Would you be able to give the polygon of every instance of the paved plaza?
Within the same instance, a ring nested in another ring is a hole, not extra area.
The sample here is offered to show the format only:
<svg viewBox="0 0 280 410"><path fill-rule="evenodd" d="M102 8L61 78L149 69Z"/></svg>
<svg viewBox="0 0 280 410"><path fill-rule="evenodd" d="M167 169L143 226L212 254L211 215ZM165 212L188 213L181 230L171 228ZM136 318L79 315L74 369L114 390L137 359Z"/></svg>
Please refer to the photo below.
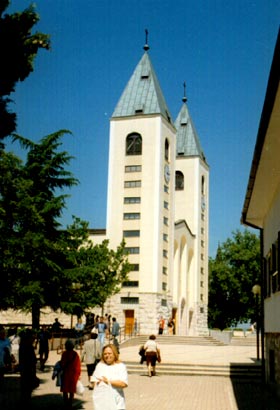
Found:
<svg viewBox="0 0 280 410"><path fill-rule="evenodd" d="M236 380L232 380L228 377L204 376L177 376L159 375L151 378L147 376L146 368L143 364L143 371L139 374L129 374L129 386L125 390L127 410L258 410L280 410L280 401L270 394L258 383L250 383ZM39 388L35 390L30 403L20 403L19 388L19 376L15 374L7 376L5 380L6 386L6 393L1 395L0 410L13 410L25 407L29 409L52 410L63 409L62 396L51 377L54 363L61 357L52 350L45 372L38 371L38 377L42 380ZM177 362L186 363L193 363L197 362L219 364L234 363L247 363L254 360L256 350L251 346L179 346L165 345L161 347L163 361L171 363ZM87 389L82 397L76 396L74 405L75 409L93 410L92 397L92 391ZM137 345L121 349L121 358L124 362L133 360L138 362L139 358ZM83 364L82 382L87 386L87 376L85 367Z"/></svg>

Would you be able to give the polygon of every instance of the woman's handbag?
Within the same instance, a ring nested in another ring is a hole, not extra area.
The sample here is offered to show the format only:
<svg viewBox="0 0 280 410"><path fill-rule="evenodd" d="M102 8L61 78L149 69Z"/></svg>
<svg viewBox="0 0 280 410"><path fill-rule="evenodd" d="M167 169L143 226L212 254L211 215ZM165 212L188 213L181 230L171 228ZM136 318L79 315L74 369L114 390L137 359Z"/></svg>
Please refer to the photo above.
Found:
<svg viewBox="0 0 280 410"><path fill-rule="evenodd" d="M104 383L99 383L101 384L96 384L94 388L93 395L94 410L117 410L117 406L116 403L112 386Z"/></svg>
<svg viewBox="0 0 280 410"><path fill-rule="evenodd" d="M85 390L85 388L80 379L78 379L76 387L76 394L78 394L78 395L82 396Z"/></svg>

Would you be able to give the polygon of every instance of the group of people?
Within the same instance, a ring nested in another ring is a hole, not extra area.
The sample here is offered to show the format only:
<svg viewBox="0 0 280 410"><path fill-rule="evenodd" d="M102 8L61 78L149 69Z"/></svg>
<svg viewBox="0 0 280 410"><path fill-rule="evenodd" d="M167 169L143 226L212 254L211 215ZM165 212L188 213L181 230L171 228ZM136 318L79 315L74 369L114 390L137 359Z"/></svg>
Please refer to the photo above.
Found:
<svg viewBox="0 0 280 410"><path fill-rule="evenodd" d="M65 344L65 349L61 357L61 367L63 371L63 381L60 387L63 396L64 404L66 409L71 409L73 405L73 401L76 391L76 385L81 376L81 360L85 359L89 382L89 387L93 392L94 410L105 410L107 403L111 401L114 407L109 407L118 410L125 410L125 398L123 389L128 386L128 376L125 364L119 360L119 354L114 344L107 344L101 350L100 344L96 337L96 333L91 333L91 339L85 342L81 358L76 350L74 350L75 345L73 341L67 340ZM96 358L93 364L92 357Z"/></svg>
<svg viewBox="0 0 280 410"><path fill-rule="evenodd" d="M167 330L169 335L174 335L175 333L175 322L174 318L170 317L168 320L167 325ZM165 320L162 316L159 318L158 327L158 334L161 335L164 333L165 327Z"/></svg>
<svg viewBox="0 0 280 410"><path fill-rule="evenodd" d="M69 339L65 342L65 349L62 353L60 363L63 372L62 382L60 386L66 410L72 408L77 384L81 377L81 362L85 363L87 368L88 388L93 391L94 410L104 410L104 403L113 403L115 410L125 410L125 401L124 390L128 385L128 376L126 366L119 358L119 345L117 341L120 330L118 321L113 317L109 326L102 315L91 329L90 337L86 340L80 353L75 350L75 340ZM24 401L31 397L32 391L39 386L39 380L36 374L37 363L36 348L39 344L39 355L40 369L43 370L49 355L49 340L51 336L51 329L43 325L37 334L31 329L25 329L20 335L20 339L18 355L22 397ZM144 359L147 363L148 377L156 375L156 363L161 361L160 348L153 333L142 347ZM0 389L3 384L6 362L5 356L7 349L11 353L11 341L6 335L4 326L0 326ZM106 335L112 336L105 342Z"/></svg>

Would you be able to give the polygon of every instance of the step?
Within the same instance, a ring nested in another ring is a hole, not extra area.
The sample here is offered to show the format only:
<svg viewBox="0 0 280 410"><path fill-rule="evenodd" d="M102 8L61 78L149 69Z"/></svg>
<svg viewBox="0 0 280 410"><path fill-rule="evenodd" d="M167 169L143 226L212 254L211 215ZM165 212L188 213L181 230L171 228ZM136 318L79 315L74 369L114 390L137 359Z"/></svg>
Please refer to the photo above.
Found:
<svg viewBox="0 0 280 410"><path fill-rule="evenodd" d="M172 336L158 335L155 340L161 345L203 345L210 346L208 345L220 346L225 344L209 336L175 336L177 335ZM134 346L144 344L148 340L148 336L143 335L141 336L137 336L126 340L121 343L121 347Z"/></svg>
<svg viewBox="0 0 280 410"><path fill-rule="evenodd" d="M229 377L242 380L253 380L257 382L261 381L261 366L257 364L247 365L214 365L174 364L158 364L156 368L157 375L175 375L188 376L192 375L207 376L214 376ZM145 364L140 364L133 362L126 362L127 369L129 374L147 374L147 369Z"/></svg>

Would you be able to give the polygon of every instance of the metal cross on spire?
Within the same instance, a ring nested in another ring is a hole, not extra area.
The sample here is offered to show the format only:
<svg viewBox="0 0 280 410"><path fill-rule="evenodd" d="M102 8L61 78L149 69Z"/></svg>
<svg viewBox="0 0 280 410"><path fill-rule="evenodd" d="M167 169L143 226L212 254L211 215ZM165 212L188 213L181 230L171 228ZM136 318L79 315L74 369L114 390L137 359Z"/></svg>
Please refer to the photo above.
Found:
<svg viewBox="0 0 280 410"><path fill-rule="evenodd" d="M186 92L186 83L185 80L183 84L184 90L184 95L182 101L185 103L187 101Z"/></svg>
<svg viewBox="0 0 280 410"><path fill-rule="evenodd" d="M145 29L145 43L144 47L143 47L145 51L148 51L150 47L149 48L148 41L148 31L149 30Z"/></svg>

